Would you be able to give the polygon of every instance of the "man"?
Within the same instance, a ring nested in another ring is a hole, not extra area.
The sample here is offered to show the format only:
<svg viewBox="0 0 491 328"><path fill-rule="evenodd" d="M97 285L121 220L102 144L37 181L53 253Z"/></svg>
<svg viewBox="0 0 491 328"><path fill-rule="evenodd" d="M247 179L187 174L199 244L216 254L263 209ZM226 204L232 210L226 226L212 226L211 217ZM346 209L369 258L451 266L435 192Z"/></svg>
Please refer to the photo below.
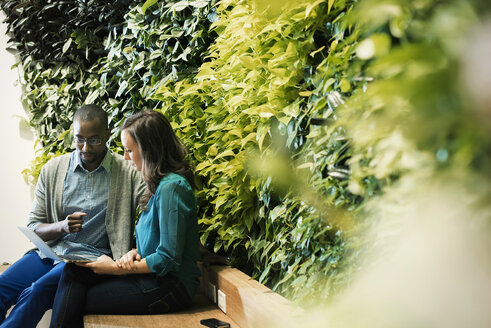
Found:
<svg viewBox="0 0 491 328"><path fill-rule="evenodd" d="M36 186L33 205L29 214L28 227L33 230L58 253L65 254L73 250L98 256L107 255L117 259L131 249L136 210L139 196L143 193L145 186L140 174L121 156L113 153L107 149L106 144L110 136L107 115L101 107L94 105L86 105L75 111L73 128L76 151L50 160L42 169ZM64 265L46 257L37 250L31 250L7 269L0 277L0 327L35 327L46 311L51 308L59 279ZM15 305L6 319L5 314L14 303Z"/></svg>

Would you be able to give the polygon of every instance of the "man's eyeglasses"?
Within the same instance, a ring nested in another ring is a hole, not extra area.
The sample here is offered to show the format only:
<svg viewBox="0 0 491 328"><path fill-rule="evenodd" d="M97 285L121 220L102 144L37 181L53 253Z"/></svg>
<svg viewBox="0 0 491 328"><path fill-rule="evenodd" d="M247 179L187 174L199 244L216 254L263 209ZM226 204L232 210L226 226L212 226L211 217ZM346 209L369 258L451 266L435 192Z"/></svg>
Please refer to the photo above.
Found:
<svg viewBox="0 0 491 328"><path fill-rule="evenodd" d="M102 139L100 138L87 138L89 139L82 138L75 136L74 139L75 143L79 144L83 144L86 143L90 145L100 145L102 141Z"/></svg>

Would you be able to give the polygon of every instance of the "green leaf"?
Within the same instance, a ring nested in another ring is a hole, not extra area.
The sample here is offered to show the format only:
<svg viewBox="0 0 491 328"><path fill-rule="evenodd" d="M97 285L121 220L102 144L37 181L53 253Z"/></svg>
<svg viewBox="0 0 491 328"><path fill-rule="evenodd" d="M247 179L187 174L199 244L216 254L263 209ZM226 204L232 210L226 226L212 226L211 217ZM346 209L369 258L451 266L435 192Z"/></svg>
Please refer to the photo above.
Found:
<svg viewBox="0 0 491 328"><path fill-rule="evenodd" d="M70 47L71 44L73 40L70 38L68 38L68 39L63 46L62 51L64 53L66 53Z"/></svg>
<svg viewBox="0 0 491 328"><path fill-rule="evenodd" d="M190 5L196 8L203 8L209 5L209 0L198 0L194 1L190 1L189 4Z"/></svg>
<svg viewBox="0 0 491 328"><path fill-rule="evenodd" d="M329 14L333 5L335 0L328 0L328 14Z"/></svg>
<svg viewBox="0 0 491 328"><path fill-rule="evenodd" d="M215 157L215 159L219 159L227 156L235 156L235 153L233 151L229 150L225 151Z"/></svg>
<svg viewBox="0 0 491 328"><path fill-rule="evenodd" d="M185 9L190 5L189 1L185 0L182 0L175 3L170 6L170 9L177 12L181 11Z"/></svg>
<svg viewBox="0 0 491 328"><path fill-rule="evenodd" d="M342 78L340 82L340 90L345 93L351 90L350 82L345 78Z"/></svg>
<svg viewBox="0 0 491 328"><path fill-rule="evenodd" d="M270 271L271 267L271 265L268 265L264 270L260 276L258 280L262 284L268 275Z"/></svg>
<svg viewBox="0 0 491 328"><path fill-rule="evenodd" d="M157 0L146 0L142 7L141 11L144 15L145 14L148 8L154 5L159 1Z"/></svg>

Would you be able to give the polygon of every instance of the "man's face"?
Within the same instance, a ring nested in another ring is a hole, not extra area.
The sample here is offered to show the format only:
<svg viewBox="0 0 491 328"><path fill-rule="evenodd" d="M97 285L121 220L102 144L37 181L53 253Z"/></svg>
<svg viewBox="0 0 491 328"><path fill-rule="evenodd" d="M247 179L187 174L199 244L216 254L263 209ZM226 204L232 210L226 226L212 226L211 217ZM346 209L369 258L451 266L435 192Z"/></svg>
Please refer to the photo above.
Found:
<svg viewBox="0 0 491 328"><path fill-rule="evenodd" d="M106 143L109 137L109 132L103 123L102 124L98 118L91 121L78 120L74 121L74 136L76 149L79 151L81 160L85 168L91 170L96 168L102 160L104 156L106 148Z"/></svg>

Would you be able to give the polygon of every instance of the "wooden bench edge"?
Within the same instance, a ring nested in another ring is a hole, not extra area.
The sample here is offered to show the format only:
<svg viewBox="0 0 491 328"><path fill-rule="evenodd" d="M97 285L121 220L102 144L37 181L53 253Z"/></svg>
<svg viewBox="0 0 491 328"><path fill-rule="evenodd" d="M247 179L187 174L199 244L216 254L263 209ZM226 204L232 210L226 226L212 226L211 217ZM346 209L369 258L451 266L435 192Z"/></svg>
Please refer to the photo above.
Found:
<svg viewBox="0 0 491 328"><path fill-rule="evenodd" d="M292 326L304 312L301 308L295 306L292 302L258 282L239 270L228 266L213 266L202 266L202 287L206 295L211 299L216 299L220 308L219 295L218 297L219 290L225 294L225 313L242 328L275 327L287 327Z"/></svg>

